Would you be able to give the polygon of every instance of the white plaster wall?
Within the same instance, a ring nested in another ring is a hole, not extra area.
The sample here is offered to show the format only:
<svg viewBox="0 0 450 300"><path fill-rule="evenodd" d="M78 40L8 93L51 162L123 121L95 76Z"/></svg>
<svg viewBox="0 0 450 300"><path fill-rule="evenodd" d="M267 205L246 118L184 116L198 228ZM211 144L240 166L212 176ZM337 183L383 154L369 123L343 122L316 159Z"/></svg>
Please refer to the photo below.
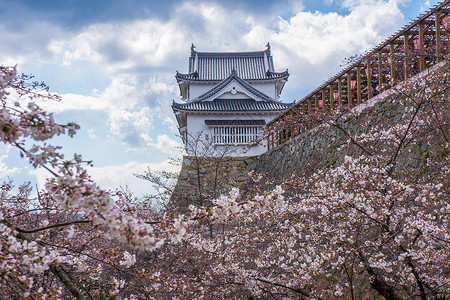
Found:
<svg viewBox="0 0 450 300"><path fill-rule="evenodd" d="M216 85L210 84L206 84L192 85L191 83L190 87L189 98L190 96L189 100L191 100L205 93L214 87Z"/></svg>
<svg viewBox="0 0 450 300"><path fill-rule="evenodd" d="M201 133L201 138L204 142L204 144L210 144L211 138L213 134L212 127L208 127L205 123L205 120L265 120L266 124L275 118L279 114L213 114L215 115L207 114L199 114L195 115L188 115L187 120L188 143L186 149L188 155L194 155L194 151L191 147L195 146L199 147L201 145L193 145L193 138ZM216 155L221 155L226 148L227 154L229 151L229 156L252 156L261 154L267 151L266 141L263 139L259 145L248 148L241 145L233 146L234 145L226 146L215 146ZM197 155L201 155L208 151L204 149L197 149ZM208 135L208 141L206 141L206 135ZM263 127L261 129L260 135L262 133Z"/></svg>
<svg viewBox="0 0 450 300"><path fill-rule="evenodd" d="M263 93L271 97L276 99L276 93L275 84L273 83L251 83L252 86Z"/></svg>
<svg viewBox="0 0 450 300"><path fill-rule="evenodd" d="M218 96L216 99L253 99L246 94L239 92L235 93L237 94L232 94L231 92L227 92Z"/></svg>
<svg viewBox="0 0 450 300"><path fill-rule="evenodd" d="M189 94L189 100L191 100L205 93L214 87L216 85L208 84L191 84L189 88L190 89ZM251 83L252 86L260 91L265 94L271 97L276 99L276 93L275 84L273 83Z"/></svg>
<svg viewBox="0 0 450 300"><path fill-rule="evenodd" d="M215 96L214 98L221 99L250 99L254 98L254 95L250 93L247 89L243 87L238 83L235 81L233 81L223 88L222 93Z"/></svg>

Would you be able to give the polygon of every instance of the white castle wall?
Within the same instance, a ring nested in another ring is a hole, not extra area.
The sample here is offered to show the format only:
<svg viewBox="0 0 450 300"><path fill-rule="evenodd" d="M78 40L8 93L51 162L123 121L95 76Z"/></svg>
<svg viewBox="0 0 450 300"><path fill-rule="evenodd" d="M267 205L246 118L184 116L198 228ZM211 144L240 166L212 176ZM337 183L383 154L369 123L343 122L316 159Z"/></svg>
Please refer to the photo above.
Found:
<svg viewBox="0 0 450 300"><path fill-rule="evenodd" d="M279 114L237 114L233 115L227 114L210 114L206 115L200 114L195 115L187 115L187 131L192 134L189 135L187 144L188 146L186 150L188 155L194 155L194 147L198 147L198 144L204 144L210 146L213 133L212 127L206 125L204 120L265 120L266 124L275 118ZM261 154L265 152L267 148L266 141L262 140L259 144L250 148L244 147L241 145L214 146L218 155L219 155L225 151L232 157L239 156L252 156ZM194 140L199 133L201 135L202 143L195 143ZM201 155L208 149L203 149L199 148L197 154ZM260 128L260 134L262 135L263 128Z"/></svg>

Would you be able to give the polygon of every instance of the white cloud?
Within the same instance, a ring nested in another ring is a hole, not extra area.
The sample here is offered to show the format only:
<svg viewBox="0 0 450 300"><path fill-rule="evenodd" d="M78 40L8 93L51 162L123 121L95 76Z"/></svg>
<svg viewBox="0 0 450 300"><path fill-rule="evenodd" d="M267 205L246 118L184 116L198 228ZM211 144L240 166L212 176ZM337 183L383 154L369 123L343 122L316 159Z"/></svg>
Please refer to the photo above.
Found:
<svg viewBox="0 0 450 300"><path fill-rule="evenodd" d="M180 156L181 153L182 155L182 145L172 139L168 136L164 134L160 135L158 135L156 144L153 144L154 147L163 152L169 155L176 156Z"/></svg>
<svg viewBox="0 0 450 300"><path fill-rule="evenodd" d="M140 110L132 112L119 109L112 110L110 114L110 121L111 131L114 135L119 137L122 142L128 145L131 150L146 150L151 143L150 131L153 127L152 122L152 114L149 107L145 107Z"/></svg>
<svg viewBox="0 0 450 300"><path fill-rule="evenodd" d="M84 28L78 33L69 33L64 36L60 35L48 43L48 49L66 65L70 65L82 61L89 61L102 66L111 74L130 73L151 68L160 70L170 68L172 75L176 69L187 65L186 57L189 53L189 47L192 42L204 48L217 51L222 50L229 50L240 51L248 49L258 49L264 46L267 41L265 39L255 44L249 44L240 37L250 30L252 25L251 21L257 19L258 23L267 23L269 19L276 20L276 16L255 16L249 17L248 11L243 11L239 9L208 2L187 1L181 2L168 20L150 19L138 20L116 23L105 23L93 24Z"/></svg>
<svg viewBox="0 0 450 300"><path fill-rule="evenodd" d="M92 128L91 128L87 130L88 135L91 139L96 140L100 139L97 137L99 136L97 136Z"/></svg>
<svg viewBox="0 0 450 300"><path fill-rule="evenodd" d="M12 31L4 25L0 24L0 32L2 33L0 36L0 63L6 65L21 65L37 62L44 63L54 60L53 51L47 48L47 44L52 38L60 36L63 31L61 28L48 22L32 22L18 28L14 27L15 31Z"/></svg>
<svg viewBox="0 0 450 300"><path fill-rule="evenodd" d="M141 83L136 75L119 74L112 77L111 83L104 91L99 94L99 96L102 100L106 101L111 105L118 108L132 110L145 104L143 99L148 95L148 91L142 87Z"/></svg>
<svg viewBox="0 0 450 300"><path fill-rule="evenodd" d="M178 91L178 87L174 78L173 74L167 76L162 77L164 76L155 77L157 76L150 77L148 81L145 85L146 89L152 94L159 95L176 94Z"/></svg>
<svg viewBox="0 0 450 300"><path fill-rule="evenodd" d="M161 170L174 172L178 172L180 168L170 163L171 162L167 160L160 163L152 164L146 164L135 162L131 162L121 165L98 167L92 167L88 169L89 173L92 177L101 187L110 189L123 188L128 187L135 195L140 196L153 192L152 188L150 183L135 176L132 174L144 174L147 169L156 170Z"/></svg>
<svg viewBox="0 0 450 300"><path fill-rule="evenodd" d="M422 4L420 8L420 12L423 13L429 10L431 7L432 6L429 0L426 1Z"/></svg>
<svg viewBox="0 0 450 300"><path fill-rule="evenodd" d="M82 110L91 111L96 111L100 110L102 111L106 110L109 106L108 102L104 99L92 96L87 96L76 94L72 94L61 94L62 101L40 101L39 104L42 108L49 112L58 113L69 111L84 111Z"/></svg>
<svg viewBox="0 0 450 300"><path fill-rule="evenodd" d="M152 193L153 191L150 183L144 180L138 178L133 174L144 174L148 169L155 170L161 170L173 172L179 172L180 167L173 164L168 160L162 162L149 164L131 161L127 163L119 165L111 165L99 167L87 167L88 172L96 184L98 184L102 189L114 190L122 188L127 188L137 196L141 196ZM40 168L30 170L29 173L37 178L38 186L42 188L44 185L47 178L52 176L45 170Z"/></svg>
<svg viewBox="0 0 450 300"><path fill-rule="evenodd" d="M115 136L131 150L144 150L151 145L151 132L154 128L153 121L154 117L157 113L161 120L169 124L171 130L176 131L175 123L170 105L172 99L177 90L176 82L170 83L169 78L158 76L152 77L145 82L140 81L137 76L123 74L113 77L109 86L104 91L94 90L91 96L72 94L61 94L62 101L40 101L39 105L48 111L54 113L71 112L71 116L77 116L77 122L87 122L92 126L99 126L108 122L111 134ZM97 135L93 128L88 128L88 135L93 138ZM93 121L91 112L98 116ZM106 113L106 118L100 117Z"/></svg>
<svg viewBox="0 0 450 300"><path fill-rule="evenodd" d="M79 33L63 39L55 39L50 43L49 48L57 55L61 56L64 64L69 65L78 61L88 60L97 63L103 63L106 68L112 73L120 72L141 67L162 67L176 53L185 45L184 40L184 36L175 23L171 22L165 22L155 19L148 19L129 22L94 24L89 26Z"/></svg>
<svg viewBox="0 0 450 300"><path fill-rule="evenodd" d="M151 77L145 84L143 88L149 92L149 96L155 102L150 104L152 104L152 111L154 111L163 122L165 126L168 126L173 132L177 132L176 122L173 113L171 106L172 100L178 99L179 91L178 86L174 78L173 74L169 74L171 75L163 76L163 75Z"/></svg>
<svg viewBox="0 0 450 300"><path fill-rule="evenodd" d="M277 29L266 28L263 24L254 24L253 29L247 34L245 38L255 42L269 38L272 42L273 47L278 53L281 49L281 59L282 65L289 66L297 60L305 60L315 65L324 66L337 66L340 62L335 58L358 53L364 50L368 50L393 32L393 28L400 28L403 18L397 6L390 2L383 2L372 5L362 5L355 8L350 14L343 16L336 13L321 13L299 12L288 20L280 19Z"/></svg>
<svg viewBox="0 0 450 300"><path fill-rule="evenodd" d="M8 164L4 162L8 157L9 150L6 151L7 154L1 155L0 158L0 180L5 180L9 177L11 177L19 173L20 171L20 169L16 167L12 167L8 166Z"/></svg>

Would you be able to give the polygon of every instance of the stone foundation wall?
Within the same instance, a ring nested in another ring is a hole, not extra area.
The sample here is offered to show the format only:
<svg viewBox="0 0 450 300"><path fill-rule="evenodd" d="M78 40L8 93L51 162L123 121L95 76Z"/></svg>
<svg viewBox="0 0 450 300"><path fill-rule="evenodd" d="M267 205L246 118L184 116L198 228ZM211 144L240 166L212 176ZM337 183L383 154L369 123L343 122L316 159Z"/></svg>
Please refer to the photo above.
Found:
<svg viewBox="0 0 450 300"><path fill-rule="evenodd" d="M208 205L207 199L214 198L225 192L233 187L244 187L248 184L250 171L255 169L258 163L256 156L242 157L200 157L184 156L176 187L168 204L177 209L185 210L190 204L199 205Z"/></svg>
<svg viewBox="0 0 450 300"><path fill-rule="evenodd" d="M281 180L295 173L302 175L309 175L321 169L341 164L344 160L344 156L350 156L357 157L364 154L364 150L353 144L343 130L352 136L368 133L375 126L381 130L389 127L393 124L397 124L408 122L411 117L411 111L408 106L401 104L401 101L390 99L389 97L383 100L379 98L365 105L365 108L361 111L354 110L343 117L336 124L343 129L330 125L321 125L302 134L263 154L258 157L258 165L255 169L256 172L265 174L270 178L277 180ZM346 147L342 147L345 143Z"/></svg>

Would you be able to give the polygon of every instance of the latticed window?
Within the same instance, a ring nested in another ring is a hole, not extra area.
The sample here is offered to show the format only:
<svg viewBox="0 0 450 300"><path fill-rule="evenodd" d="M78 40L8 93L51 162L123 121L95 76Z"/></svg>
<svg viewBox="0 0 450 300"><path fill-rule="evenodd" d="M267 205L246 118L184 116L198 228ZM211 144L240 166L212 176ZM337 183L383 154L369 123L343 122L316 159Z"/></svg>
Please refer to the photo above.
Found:
<svg viewBox="0 0 450 300"><path fill-rule="evenodd" d="M241 145L254 143L257 139L259 132L259 127L255 126L214 126L213 129L213 143L217 145Z"/></svg>

